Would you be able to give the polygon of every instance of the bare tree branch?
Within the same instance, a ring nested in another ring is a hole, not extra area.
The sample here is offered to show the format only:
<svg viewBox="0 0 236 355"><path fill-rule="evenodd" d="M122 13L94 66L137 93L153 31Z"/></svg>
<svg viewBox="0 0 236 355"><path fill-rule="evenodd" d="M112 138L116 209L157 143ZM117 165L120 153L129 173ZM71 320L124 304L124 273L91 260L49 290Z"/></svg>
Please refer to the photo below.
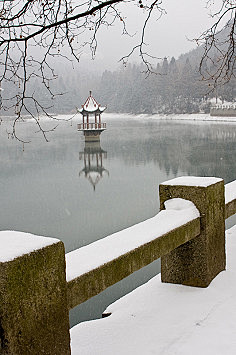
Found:
<svg viewBox="0 0 236 355"><path fill-rule="evenodd" d="M203 80L208 81L212 91L214 91L217 87L229 82L232 77L235 77L236 71L236 55L235 51L236 41L236 6L235 1L226 0L222 0L222 4L218 11L215 12L212 16L215 20L214 24L208 29L196 40L198 44L203 44L204 52L200 64L200 70Z"/></svg>

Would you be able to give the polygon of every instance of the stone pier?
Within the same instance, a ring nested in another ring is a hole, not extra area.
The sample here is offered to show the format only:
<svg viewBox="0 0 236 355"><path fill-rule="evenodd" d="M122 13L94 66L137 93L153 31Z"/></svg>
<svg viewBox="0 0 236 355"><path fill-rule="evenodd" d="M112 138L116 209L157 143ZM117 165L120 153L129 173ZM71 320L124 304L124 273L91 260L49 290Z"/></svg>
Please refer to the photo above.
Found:
<svg viewBox="0 0 236 355"><path fill-rule="evenodd" d="M64 244L57 239L40 237L29 234L18 232L4 231L0 233L0 241L1 245L0 254L0 353L4 355L38 355L42 354L55 355L65 355L70 354L69 319L69 314L67 304L67 295L65 271L65 257Z"/></svg>
<svg viewBox="0 0 236 355"><path fill-rule="evenodd" d="M201 224L201 232L199 236L175 249L172 252L161 258L161 277L163 282L174 283L200 287L207 287L217 274L225 269L226 264L225 249L225 209L224 186L224 180L217 178L206 177L201 178L193 177L181 177L165 182L160 185L160 207L164 210L164 202L171 198L181 198L189 200L193 202L200 212Z"/></svg>

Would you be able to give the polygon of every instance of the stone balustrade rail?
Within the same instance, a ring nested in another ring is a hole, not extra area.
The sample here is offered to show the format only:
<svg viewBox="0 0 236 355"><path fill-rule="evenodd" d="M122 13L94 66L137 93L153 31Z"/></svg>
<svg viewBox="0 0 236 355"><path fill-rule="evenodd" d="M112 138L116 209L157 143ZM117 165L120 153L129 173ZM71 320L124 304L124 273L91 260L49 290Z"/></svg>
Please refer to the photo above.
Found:
<svg viewBox="0 0 236 355"><path fill-rule="evenodd" d="M5 243L0 250L0 353L4 355L13 354L70 354L69 323L69 309L89 299L135 271L161 257L161 282L176 283L196 287L207 287L218 274L225 269L226 262L225 247L225 219L236 213L236 180L224 186L223 179L206 177L202 178L188 176L178 178L162 183L159 188L160 194L160 213L148 220L65 255L64 244L57 239L43 238L43 243L36 243L38 236L26 236L23 232L16 237L9 232L0 232ZM19 248L11 244L13 239L18 242ZM27 239L27 249L24 244Z"/></svg>

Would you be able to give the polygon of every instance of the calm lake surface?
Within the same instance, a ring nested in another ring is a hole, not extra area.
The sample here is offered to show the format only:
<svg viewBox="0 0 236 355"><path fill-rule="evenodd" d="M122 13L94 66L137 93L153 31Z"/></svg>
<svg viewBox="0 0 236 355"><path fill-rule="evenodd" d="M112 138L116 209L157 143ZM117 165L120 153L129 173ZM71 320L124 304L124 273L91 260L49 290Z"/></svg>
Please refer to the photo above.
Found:
<svg viewBox="0 0 236 355"><path fill-rule="evenodd" d="M0 219L1 231L6 229L25 231L40 235L56 237L64 241L67 252L85 245L103 237L151 217L159 211L158 185L166 180L185 175L223 177L226 183L236 179L236 123L218 122L206 122L163 120L147 120L113 117L109 115L107 122L108 129L101 136L101 144L85 145L83 135L75 130L78 119L71 122L61 122L55 131L48 135L50 142L45 142L39 134L35 134L36 128L31 122L23 122L18 125L18 133L20 137L32 139L32 143L23 145L15 140L8 137L7 131L10 122L3 122L0 127L1 168L0 173L1 195L1 210ZM71 325L81 321L100 317L107 305L160 272L160 263L157 261L85 303L71 311ZM48 129L53 127L55 123L42 121L43 127ZM236 222L235 217L226 222L228 227Z"/></svg>

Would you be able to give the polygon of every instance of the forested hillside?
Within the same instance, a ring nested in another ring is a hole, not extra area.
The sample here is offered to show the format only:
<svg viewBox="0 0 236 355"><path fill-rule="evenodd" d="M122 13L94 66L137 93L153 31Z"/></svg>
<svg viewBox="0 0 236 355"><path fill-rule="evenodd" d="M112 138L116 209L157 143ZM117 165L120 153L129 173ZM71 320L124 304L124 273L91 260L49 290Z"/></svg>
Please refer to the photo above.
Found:
<svg viewBox="0 0 236 355"><path fill-rule="evenodd" d="M236 98L236 80L232 78L230 82L217 89L212 91L211 83L203 80L199 72L200 52L198 59L192 50L188 55L181 56L177 61L173 57L169 60L166 58L160 63L156 69L157 74L151 74L147 77L145 73L145 69L144 65L138 65L130 64L114 72L106 71L100 76L93 74L69 73L59 78L56 90L67 93L57 98L54 106L55 112L70 112L83 103L88 95L88 91L92 90L95 98L103 105L107 105L109 112L132 113L159 113L163 114L180 113L196 113L200 111L209 112L210 104L208 98L216 97L222 101L228 101L233 102Z"/></svg>
<svg viewBox="0 0 236 355"><path fill-rule="evenodd" d="M50 82L50 90L55 93L60 94L52 100L52 96L41 84L37 78L32 85L28 87L29 94L34 93L34 97L38 99L42 105L50 112L55 113L72 113L83 104L88 95L90 89L94 96L101 105L107 105L107 111L112 112L137 114L142 113L178 114L185 113L209 112L210 108L209 98L216 97L222 101L228 101L232 102L236 100L236 81L233 77L230 82L221 87L216 90L212 90L211 82L203 80L199 72L199 64L202 53L201 48L199 48L183 55L177 60L173 57L170 59L165 58L155 69L156 74L146 75L144 65L129 64L113 72L109 71L104 71L101 75L85 72L79 69L75 70L71 69L69 71L62 68L59 70L60 74L57 80ZM5 88L4 93L7 93L11 88ZM209 71L210 68L204 68ZM32 111L35 107L31 107Z"/></svg>

